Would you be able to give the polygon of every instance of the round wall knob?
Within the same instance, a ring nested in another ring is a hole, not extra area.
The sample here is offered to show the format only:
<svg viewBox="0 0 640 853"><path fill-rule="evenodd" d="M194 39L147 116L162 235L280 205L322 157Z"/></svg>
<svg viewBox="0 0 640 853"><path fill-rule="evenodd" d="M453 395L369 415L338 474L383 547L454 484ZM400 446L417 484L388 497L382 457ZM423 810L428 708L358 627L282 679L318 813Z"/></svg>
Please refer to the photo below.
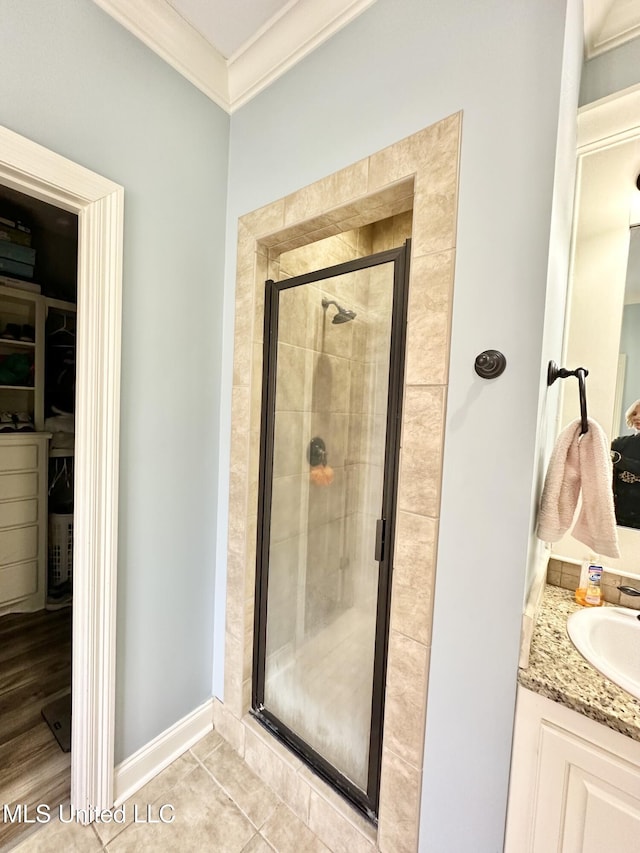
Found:
<svg viewBox="0 0 640 853"><path fill-rule="evenodd" d="M496 350L486 350L479 354L476 358L474 366L476 372L481 378L490 379L496 378L502 374L506 367L506 358L502 353Z"/></svg>

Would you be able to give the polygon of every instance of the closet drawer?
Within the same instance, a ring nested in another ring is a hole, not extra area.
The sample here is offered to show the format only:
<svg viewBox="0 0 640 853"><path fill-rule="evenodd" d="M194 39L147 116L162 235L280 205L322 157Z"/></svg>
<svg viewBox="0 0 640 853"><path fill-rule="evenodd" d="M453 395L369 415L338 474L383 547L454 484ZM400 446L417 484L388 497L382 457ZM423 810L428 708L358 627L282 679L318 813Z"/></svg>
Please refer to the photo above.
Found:
<svg viewBox="0 0 640 853"><path fill-rule="evenodd" d="M35 525L27 527L0 530L0 565L5 566L12 563L36 559L38 550L38 527Z"/></svg>
<svg viewBox="0 0 640 853"><path fill-rule="evenodd" d="M38 500L34 498L29 500L11 501L0 503L0 528L30 524L35 524L38 519ZM0 560L2 555L0 553Z"/></svg>
<svg viewBox="0 0 640 853"><path fill-rule="evenodd" d="M28 562L1 568L0 569L0 604L33 595L37 592L38 582L37 562Z"/></svg>
<svg viewBox="0 0 640 853"><path fill-rule="evenodd" d="M33 496L37 496L38 492L38 475L36 471L31 473L9 474L0 474L0 500L9 500Z"/></svg>
<svg viewBox="0 0 640 853"><path fill-rule="evenodd" d="M36 469L38 461L38 449L37 445L24 445L10 446L5 444L0 447L0 472L18 471L28 469Z"/></svg>

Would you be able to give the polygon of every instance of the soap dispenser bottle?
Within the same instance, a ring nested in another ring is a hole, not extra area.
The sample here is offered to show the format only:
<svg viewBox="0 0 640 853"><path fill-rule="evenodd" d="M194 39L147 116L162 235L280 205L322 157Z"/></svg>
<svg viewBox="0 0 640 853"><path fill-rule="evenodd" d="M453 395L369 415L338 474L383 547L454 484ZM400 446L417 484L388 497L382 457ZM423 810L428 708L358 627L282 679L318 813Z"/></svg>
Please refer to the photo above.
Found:
<svg viewBox="0 0 640 853"><path fill-rule="evenodd" d="M596 578L597 571L593 572L593 576L594 583L590 583L591 568L599 570L601 580L602 566L599 564L596 556L592 555L590 559L583 561L578 586L575 592L575 601L582 606L598 606L603 604L600 585L600 580ZM590 591L590 601L587 600L587 595Z"/></svg>
<svg viewBox="0 0 640 853"><path fill-rule="evenodd" d="M587 585L585 599L585 603L591 606L599 606L603 603L602 598L601 581L603 568L600 564L593 563L589 565Z"/></svg>

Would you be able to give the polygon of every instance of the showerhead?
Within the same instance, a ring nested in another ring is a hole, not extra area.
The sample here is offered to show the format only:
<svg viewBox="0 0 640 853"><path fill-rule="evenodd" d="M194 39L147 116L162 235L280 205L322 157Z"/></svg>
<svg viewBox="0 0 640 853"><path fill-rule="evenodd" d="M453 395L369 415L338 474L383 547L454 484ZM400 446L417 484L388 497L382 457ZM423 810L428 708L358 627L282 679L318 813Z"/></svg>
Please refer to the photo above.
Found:
<svg viewBox="0 0 640 853"><path fill-rule="evenodd" d="M341 306L334 300L328 300L325 298L322 299L322 306L325 311L332 303L338 309L332 320L332 324L340 324L348 322L352 320L357 316L355 312L349 309L346 309Z"/></svg>
<svg viewBox="0 0 640 853"><path fill-rule="evenodd" d="M339 324L348 322L352 320L356 317L356 313L352 310L340 308L336 314L333 318L332 323L335 324Z"/></svg>

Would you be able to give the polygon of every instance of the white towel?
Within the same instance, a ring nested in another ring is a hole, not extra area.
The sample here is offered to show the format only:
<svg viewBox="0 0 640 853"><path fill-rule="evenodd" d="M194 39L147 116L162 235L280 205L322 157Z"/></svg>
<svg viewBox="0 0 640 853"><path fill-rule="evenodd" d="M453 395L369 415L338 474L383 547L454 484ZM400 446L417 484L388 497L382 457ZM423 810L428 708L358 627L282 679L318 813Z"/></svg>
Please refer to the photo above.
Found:
<svg viewBox="0 0 640 853"><path fill-rule="evenodd" d="M558 437L549 462L541 499L537 531L537 537L547 542L557 542L568 530L574 518L580 492L580 476L578 450L578 441L580 422L574 421L562 431Z"/></svg>
<svg viewBox="0 0 640 853"><path fill-rule="evenodd" d="M560 433L550 460L542 495L537 531L538 538L548 542L556 542L566 533L572 523L580 494L583 500L578 520L572 532L572 536L598 554L610 557L620 557L612 489L612 466L607 437L598 423L592 419L588 419L588 432L580 436L581 422L578 418Z"/></svg>
<svg viewBox="0 0 640 853"><path fill-rule="evenodd" d="M598 554L614 558L620 557L612 484L612 465L610 447L606 434L597 422L588 419L589 431L581 437L578 444L580 463L582 506L578 519L571 535Z"/></svg>

